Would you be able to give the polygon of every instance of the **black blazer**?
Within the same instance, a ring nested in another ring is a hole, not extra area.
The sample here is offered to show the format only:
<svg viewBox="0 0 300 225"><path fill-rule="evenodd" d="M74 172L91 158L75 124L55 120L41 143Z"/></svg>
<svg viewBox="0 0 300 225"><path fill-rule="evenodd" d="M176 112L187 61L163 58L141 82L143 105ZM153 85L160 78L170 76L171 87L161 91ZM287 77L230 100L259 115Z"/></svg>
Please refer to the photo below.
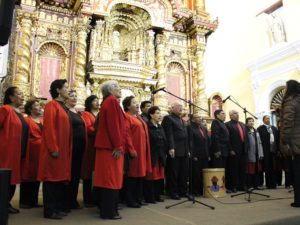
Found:
<svg viewBox="0 0 300 225"><path fill-rule="evenodd" d="M191 123L188 127L189 143L189 147L192 157L196 157L199 159L208 159L209 155L209 153L210 137L209 139L207 128L201 125L197 125L197 124L191 122ZM203 136L200 132L200 126L204 134L204 138Z"/></svg>
<svg viewBox="0 0 300 225"><path fill-rule="evenodd" d="M230 151L234 151L237 155L238 154L246 153L247 151L248 135L246 127L244 123L231 120L231 121L225 123L227 128L229 132L230 144ZM239 123L243 131L244 137L244 141L242 141L237 125L237 123Z"/></svg>
<svg viewBox="0 0 300 225"><path fill-rule="evenodd" d="M269 155L271 151L270 146L270 133L268 131L266 126L264 125L262 125L258 127L257 130L259 133L261 140L263 148L264 154ZM278 150L279 136L279 134L277 128L273 126L271 126L272 132L273 130L274 140L274 153Z"/></svg>
<svg viewBox="0 0 300 225"><path fill-rule="evenodd" d="M149 137L150 141L151 157L152 167L154 167L159 159L161 159L163 165L165 165L165 161L167 152L168 150L167 145L167 141L166 136L164 130L162 126L158 124L158 126L157 127L153 125L154 124L150 121L148 121L147 126L148 124Z"/></svg>
<svg viewBox="0 0 300 225"><path fill-rule="evenodd" d="M188 150L188 138L187 129L184 123L180 117L172 113L172 114L165 116L162 122L162 125L164 129L168 143L168 150L173 149L175 149L175 156L179 157L186 156L187 156Z"/></svg>
<svg viewBox="0 0 300 225"><path fill-rule="evenodd" d="M221 156L226 157L228 156L230 148L230 144L229 133L224 122L221 121L217 119L214 119L211 126L211 148L212 154L216 153L217 152L221 152Z"/></svg>

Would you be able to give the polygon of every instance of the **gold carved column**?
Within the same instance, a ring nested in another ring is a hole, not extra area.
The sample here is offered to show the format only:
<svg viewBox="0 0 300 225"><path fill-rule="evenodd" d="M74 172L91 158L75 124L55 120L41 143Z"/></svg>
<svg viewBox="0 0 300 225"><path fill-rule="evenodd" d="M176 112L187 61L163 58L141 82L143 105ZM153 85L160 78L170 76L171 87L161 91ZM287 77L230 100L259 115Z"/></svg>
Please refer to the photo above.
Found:
<svg viewBox="0 0 300 225"><path fill-rule="evenodd" d="M156 58L157 78L157 84L156 88L158 89L161 88L166 87L167 81L166 83L166 78L165 63L166 65L165 57L166 37L162 34L157 34L156 37L155 41L156 49ZM154 101L154 104L158 106L165 112L168 110L167 105L168 107L167 97L165 92L161 91L156 93Z"/></svg>
<svg viewBox="0 0 300 225"><path fill-rule="evenodd" d="M20 32L19 43L17 43L16 48L17 59L16 68L16 73L13 80L13 86L19 87L23 92L26 100L30 95L30 83L29 85L30 78L31 56L31 46L32 32L33 22L35 18L35 13L24 12L18 9L17 13L17 17L20 28Z"/></svg>
<svg viewBox="0 0 300 225"><path fill-rule="evenodd" d="M205 76L203 68L203 56L205 49L205 44L201 43L199 43L197 44L196 53L196 65L197 69L196 72L196 76L193 78L196 79L192 82L197 84L197 91L196 95L195 104L199 106L204 109L208 110L208 100L205 91L206 87L205 82ZM203 116L208 116L208 113L201 110L199 111L199 109L195 108L195 111L200 113L199 114Z"/></svg>
<svg viewBox="0 0 300 225"><path fill-rule="evenodd" d="M86 65L87 45L87 41L88 31L89 27L87 23L87 19L80 19L78 22L76 29L77 29L77 34L76 51L76 55L75 62L76 60L75 70L75 74L74 78L73 87L76 90L78 98L78 105L79 107L83 107L86 96L85 78L86 74Z"/></svg>

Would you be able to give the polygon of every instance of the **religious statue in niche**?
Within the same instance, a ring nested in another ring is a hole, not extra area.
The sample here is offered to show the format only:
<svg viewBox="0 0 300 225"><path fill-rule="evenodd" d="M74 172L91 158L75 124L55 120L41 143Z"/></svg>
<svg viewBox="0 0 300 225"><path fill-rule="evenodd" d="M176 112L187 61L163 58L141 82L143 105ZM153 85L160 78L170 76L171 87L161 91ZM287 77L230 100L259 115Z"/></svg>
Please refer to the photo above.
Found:
<svg viewBox="0 0 300 225"><path fill-rule="evenodd" d="M115 60L119 60L120 58L120 34L119 32L115 30L114 32L113 30L113 59Z"/></svg>
<svg viewBox="0 0 300 225"><path fill-rule="evenodd" d="M286 35L283 21L279 16L275 14L271 14L271 18L269 24L269 28L272 35L272 39L275 44L279 43L286 42Z"/></svg>

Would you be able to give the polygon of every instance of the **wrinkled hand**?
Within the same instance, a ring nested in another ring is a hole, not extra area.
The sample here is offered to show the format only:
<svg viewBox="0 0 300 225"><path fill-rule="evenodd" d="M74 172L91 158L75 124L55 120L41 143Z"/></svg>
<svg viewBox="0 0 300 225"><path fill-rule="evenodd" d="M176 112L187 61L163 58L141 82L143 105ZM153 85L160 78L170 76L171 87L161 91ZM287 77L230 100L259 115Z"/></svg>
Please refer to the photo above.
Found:
<svg viewBox="0 0 300 225"><path fill-rule="evenodd" d="M112 155L115 160L117 160L120 156L122 154L122 150L120 149L115 149L114 151L113 149Z"/></svg>
<svg viewBox="0 0 300 225"><path fill-rule="evenodd" d="M233 156L237 155L236 154L234 151L230 151L230 155Z"/></svg>
<svg viewBox="0 0 300 225"><path fill-rule="evenodd" d="M57 151L53 152L52 151L51 156L54 158L58 158L59 156L59 152Z"/></svg>
<svg viewBox="0 0 300 225"><path fill-rule="evenodd" d="M136 158L137 157L137 153L135 152L133 152L129 154L130 156L130 158Z"/></svg>
<svg viewBox="0 0 300 225"><path fill-rule="evenodd" d="M175 149L170 149L169 151L169 155L172 157L170 158L174 158L175 156Z"/></svg>
<svg viewBox="0 0 300 225"><path fill-rule="evenodd" d="M191 153L189 151L187 154L188 159L189 158L191 158Z"/></svg>
<svg viewBox="0 0 300 225"><path fill-rule="evenodd" d="M216 156L214 157L219 158L221 156L221 152L220 151L213 154Z"/></svg>
<svg viewBox="0 0 300 225"><path fill-rule="evenodd" d="M193 161L198 161L198 158L197 157L193 157Z"/></svg>

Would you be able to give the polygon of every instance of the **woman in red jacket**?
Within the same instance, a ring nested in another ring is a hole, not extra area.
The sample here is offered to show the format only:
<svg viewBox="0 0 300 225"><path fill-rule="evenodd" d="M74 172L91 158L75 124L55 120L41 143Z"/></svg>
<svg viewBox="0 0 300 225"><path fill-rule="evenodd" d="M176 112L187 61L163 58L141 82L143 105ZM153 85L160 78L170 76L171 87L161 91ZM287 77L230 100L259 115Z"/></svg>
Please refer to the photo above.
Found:
<svg viewBox="0 0 300 225"><path fill-rule="evenodd" d="M19 88L15 87L9 87L5 92L4 101L4 105L0 109L0 168L7 168L11 169L10 194L10 201L15 193L16 184L20 183L21 178L20 174L20 170L21 158L25 156L26 152L28 136L28 125L19 109L22 104L23 104L24 100L23 94ZM20 210L13 208L9 203L9 213L18 213Z"/></svg>
<svg viewBox="0 0 300 225"><path fill-rule="evenodd" d="M124 157L126 133L125 122L125 116L120 106L119 100L121 97L121 89L116 81L106 81L102 86L103 101L101 105L101 109L99 115L99 119L96 125L97 129L95 140L96 155L94 183L95 189L100 192L100 214L103 219L121 219L117 211L118 195L119 190L122 188L123 178Z"/></svg>
<svg viewBox="0 0 300 225"><path fill-rule="evenodd" d="M20 187L20 208L29 208L38 207L38 195L40 183L37 177L39 162L42 135L43 121L40 117L42 112L40 104L38 100L29 100L25 105L25 113L29 116L24 118L29 126L29 137L26 155L24 159L22 159L21 164L21 171L22 181Z"/></svg>
<svg viewBox="0 0 300 225"><path fill-rule="evenodd" d="M98 115L99 109L99 98L95 95L90 95L85 101L85 110L82 114L82 118L84 119L87 130L87 134L88 138L87 143L87 147L83 157L81 172L81 177L83 181L83 199L85 207L91 207L95 206L92 196L91 192L92 188L92 173L94 169L95 161L95 150L94 146L95 138L95 122Z"/></svg>
<svg viewBox="0 0 300 225"><path fill-rule="evenodd" d="M62 217L66 215L65 206L66 208L66 198L65 194L66 184L70 181L71 177L72 142L72 133L70 120L67 109L64 104L65 100L69 98L68 91L68 85L67 80L63 79L52 81L50 88L50 92L53 100L47 103L44 110L44 127L42 137L39 170L38 176L40 181L43 181L44 218L53 219L62 219Z"/></svg>

